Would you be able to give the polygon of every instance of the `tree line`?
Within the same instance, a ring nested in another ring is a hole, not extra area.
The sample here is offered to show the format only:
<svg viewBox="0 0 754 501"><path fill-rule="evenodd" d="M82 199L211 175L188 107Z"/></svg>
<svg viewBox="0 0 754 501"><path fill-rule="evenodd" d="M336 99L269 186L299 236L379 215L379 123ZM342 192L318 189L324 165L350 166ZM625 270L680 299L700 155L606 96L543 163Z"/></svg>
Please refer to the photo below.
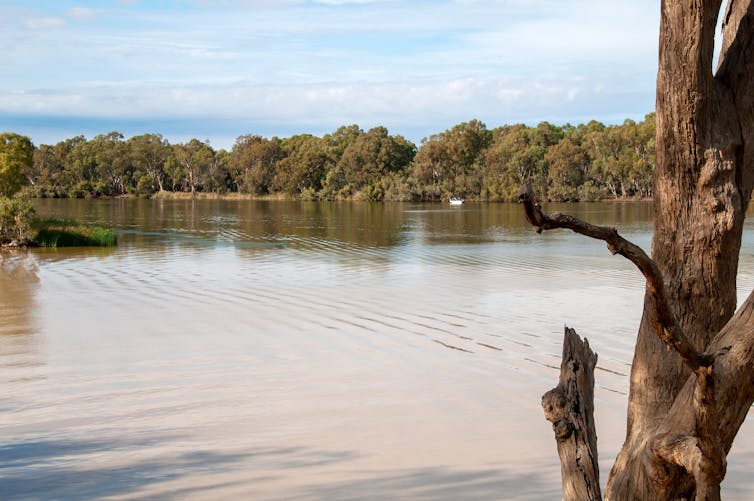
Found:
<svg viewBox="0 0 754 501"><path fill-rule="evenodd" d="M528 181L540 197L553 201L577 201L630 197L652 197L655 127L653 112L640 122L625 120L623 124L608 126L596 121L576 126L541 123L533 127L520 124L489 129L479 119L465 122L422 140L419 146L399 135L391 135L384 126L364 131L356 125L343 126L321 137L303 133L286 138L240 135L230 150L212 148L209 142L196 139L171 145L161 134L143 134L127 139L117 131L87 139L80 135L54 144L34 146L27 137L5 132L0 159L12 157L4 152L16 144L26 160L15 162L15 168L0 164L0 187L6 193L15 191L3 188L4 179L31 197L86 197L132 195L149 197L161 191L197 193L272 195L310 200L437 201L453 196L482 201L514 201L521 185Z"/></svg>

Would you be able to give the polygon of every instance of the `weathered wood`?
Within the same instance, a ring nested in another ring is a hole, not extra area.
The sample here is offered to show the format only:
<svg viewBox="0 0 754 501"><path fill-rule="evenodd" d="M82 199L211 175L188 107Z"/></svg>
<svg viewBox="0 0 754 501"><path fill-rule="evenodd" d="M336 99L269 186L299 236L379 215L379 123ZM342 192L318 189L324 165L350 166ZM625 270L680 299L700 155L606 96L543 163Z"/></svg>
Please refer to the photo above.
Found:
<svg viewBox="0 0 754 501"><path fill-rule="evenodd" d="M715 25L721 2L709 0L691 2L664 0L661 7L660 50L657 81L655 191L654 201L655 225L651 255L663 275L671 304L682 329L696 348L703 351L734 313L736 304L736 276L744 217L754 179L751 89L754 72L752 57L751 0L729 0L723 35L723 53L717 74L713 76L712 67ZM653 332L653 298L647 293L632 366L629 397L627 437L608 479L606 499L672 499L693 494L695 480L682 468L670 468L666 486L660 489L657 464L646 460L651 443L647 440L663 431L676 435L695 435L696 421L692 399L668 422L668 416L685 384L693 390L696 383L691 370L663 347ZM714 370L719 374L730 360L726 360ZM727 390L720 383L718 392ZM731 380L726 384L739 385Z"/></svg>
<svg viewBox="0 0 754 501"><path fill-rule="evenodd" d="M597 437L593 417L594 370L598 357L590 348L587 339L582 340L574 330L566 327L565 331L559 385L543 395L542 404L546 419L552 422L561 464L563 499L567 501L595 501L601 499L599 480L599 469L597 459Z"/></svg>
<svg viewBox="0 0 754 501"><path fill-rule="evenodd" d="M538 231L558 226L607 241L611 251L630 258L647 278L644 308L631 369L626 439L607 480L606 499L719 500L719 484L725 473L725 456L754 399L754 293L736 313L736 278L744 217L754 188L754 0L729 0L722 19L722 48L716 73L712 71L715 27L722 0L662 0L656 102L656 145L654 203L654 234L650 258L620 237L613 229L596 227L560 214L546 216L533 204L527 207L527 216ZM556 427L565 436L571 427L565 421ZM569 470L577 479L580 473Z"/></svg>
<svg viewBox="0 0 754 501"><path fill-rule="evenodd" d="M699 368L695 374L695 386L693 400L695 427L693 435L672 434L668 432L656 435L651 442L653 469L666 475L658 475L657 481L665 498L670 492L677 490L671 470L659 462L663 461L668 464L679 466L694 478L695 501L720 501L720 483L724 478L727 466L726 455L718 431L719 422L717 400L715 389L716 384L712 366ZM727 353L724 349L720 354Z"/></svg>
<svg viewBox="0 0 754 501"><path fill-rule="evenodd" d="M527 218L538 233L547 230L562 228L596 239L605 241L611 254L619 254L628 259L640 270L647 280L646 286L647 292L653 299L652 325L658 337L670 348L674 349L691 370L696 370L701 366L708 366L711 362L711 358L695 349L681 329L668 301L663 278L656 263L638 246L620 236L615 228L596 226L569 215L556 212L546 216L533 198L531 187L527 182L519 191L518 201L523 205Z"/></svg>
<svg viewBox="0 0 754 501"><path fill-rule="evenodd" d="M718 442L712 445L721 449L723 457L718 459L719 473L725 475L725 455L730 449L737 433L754 401L754 291L742 305L733 317L717 335L708 350L724 354L714 366L714 396L716 404L715 420L702 426L708 428L708 436ZM696 409L696 402L700 399L697 378L693 376L687 380L668 413L656 429L656 436L690 436L696 434L702 419L689 409ZM693 486L682 478L683 472L670 470L667 477L662 481L668 484L668 497L672 494L677 498L682 494L691 492Z"/></svg>
<svg viewBox="0 0 754 501"><path fill-rule="evenodd" d="M691 404L686 410L693 409L693 426L685 435L666 431L647 434L642 447L646 448L642 463L644 469L646 494L652 492L655 497L664 498L671 492L680 492L689 489L678 487L687 485L672 466L677 466L693 478L697 501L715 501L719 499L720 484L726 472L726 450L719 436L719 421L714 366L719 357L731 351L728 345L710 353L697 352L682 332L668 303L663 278L656 265L641 248L621 237L614 228L596 226L569 215L558 213L545 215L532 197L530 186L524 185L519 194L519 202L523 205L527 218L539 234L544 230L564 228L589 237L605 241L613 254L620 254L634 263L647 279L647 290L653 301L649 304L656 309L650 312L656 334L670 349L674 350L694 373L695 387ZM569 413L569 399L562 388L568 386L563 381L566 364L571 358L565 351L569 341L567 329L560 385L545 396L543 400L547 418L552 421L559 444L564 492L573 491L572 484L581 485L582 473L572 451L574 446L564 440L570 437L575 428ZM632 485L631 491L635 496L638 488ZM561 440L564 445L561 451Z"/></svg>

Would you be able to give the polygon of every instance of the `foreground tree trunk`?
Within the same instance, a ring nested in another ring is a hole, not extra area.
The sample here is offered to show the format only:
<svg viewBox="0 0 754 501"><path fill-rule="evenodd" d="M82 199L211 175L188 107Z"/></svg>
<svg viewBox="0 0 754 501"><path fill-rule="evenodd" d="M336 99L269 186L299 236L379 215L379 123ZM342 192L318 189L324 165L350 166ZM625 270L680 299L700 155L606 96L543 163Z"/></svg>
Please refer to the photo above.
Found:
<svg viewBox="0 0 754 501"><path fill-rule="evenodd" d="M736 314L736 276L744 217L754 181L754 0L729 0L723 16L723 43L717 72L712 71L715 26L722 1L662 0L656 110L655 225L651 259L611 229L594 227L559 214L544 216L526 193L521 193L529 218L539 231L561 226L607 242L610 250L631 259L647 278L644 312L639 329L631 373L626 440L609 475L605 499L719 499L719 484L725 473L725 457L754 398L754 296L750 296Z"/></svg>

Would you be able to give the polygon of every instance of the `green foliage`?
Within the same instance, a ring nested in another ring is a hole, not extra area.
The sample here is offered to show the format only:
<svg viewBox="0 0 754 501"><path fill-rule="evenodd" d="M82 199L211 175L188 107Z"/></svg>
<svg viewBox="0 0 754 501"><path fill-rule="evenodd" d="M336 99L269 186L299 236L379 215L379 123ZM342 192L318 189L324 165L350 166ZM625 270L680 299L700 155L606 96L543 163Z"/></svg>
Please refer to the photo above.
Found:
<svg viewBox="0 0 754 501"><path fill-rule="evenodd" d="M165 169L165 164L171 153L171 149L167 141L160 134L144 134L130 138L127 143L133 170L133 179L137 181L135 192L142 195L148 195L165 189L165 182L167 175Z"/></svg>
<svg viewBox="0 0 754 501"><path fill-rule="evenodd" d="M44 228L53 227L58 227L64 229L68 227L79 226L78 222L70 218L54 217L44 217L40 218L35 218L32 222L32 229L39 230Z"/></svg>
<svg viewBox="0 0 754 501"><path fill-rule="evenodd" d="M72 219L58 218L45 218L36 220L32 223L36 233L33 240L36 245L43 247L68 247L85 246L108 247L117 245L117 238L115 232L111 229L98 226L92 226L82 225Z"/></svg>
<svg viewBox="0 0 754 501"><path fill-rule="evenodd" d="M246 135L239 136L231 151L215 150L207 142L195 139L171 146L160 134L146 134L126 139L116 131L88 140L81 136L36 148L25 137L6 133L1 136L0 188L12 193L28 181L23 191L26 196L79 198L130 194L147 197L162 191L205 192L219 193L236 192L260 196L281 194L306 200L324 199L395 200L444 200L451 196L490 201L515 201L520 185L529 181L540 198L556 201L652 196L652 173L654 166L654 114L648 114L642 122L627 121L610 127L592 120L589 124L556 126L545 121L533 127L522 124L500 126L491 130L480 120L470 120L423 140L419 148L401 136L389 134L384 126L364 131L357 125L344 126L320 138L306 133L283 139Z"/></svg>
<svg viewBox="0 0 754 501"><path fill-rule="evenodd" d="M326 140L308 134L294 136L283 140L281 145L283 157L277 164L275 168L275 176L273 182L273 188L277 191L294 195L299 193L302 198L309 199L321 189L325 174L331 163L331 157Z"/></svg>
<svg viewBox="0 0 754 501"><path fill-rule="evenodd" d="M434 200L456 196L471 198L478 196L482 185L484 158L492 136L483 122L475 120L457 125L451 129L422 141L422 145L413 161L413 175L419 184L425 187L421 199Z"/></svg>
<svg viewBox="0 0 754 501"><path fill-rule="evenodd" d="M175 169L174 173L174 177L180 180L184 190L194 193L201 190L203 180L205 180L214 160L214 152L207 142L203 142L196 139L192 139L187 143L178 144L173 147L173 156Z"/></svg>
<svg viewBox="0 0 754 501"><path fill-rule="evenodd" d="M378 201L383 199L383 191L379 181L381 177L404 170L409 165L415 154L416 150L414 145L401 136L391 136L385 127L376 127L365 133L361 133L350 142L344 150L334 169L339 175L326 178L325 188L329 191L349 197L360 192L359 198L371 201Z"/></svg>
<svg viewBox="0 0 754 501"><path fill-rule="evenodd" d="M544 156L548 166L548 198L553 200L574 201L579 200L579 188L583 185L588 165L588 159L580 147L573 143L570 138L565 137L549 149Z"/></svg>
<svg viewBox="0 0 754 501"><path fill-rule="evenodd" d="M0 197L0 244L6 244L13 241L22 242L28 241L32 222L35 212L30 200L16 199L12 199L4 197Z"/></svg>
<svg viewBox="0 0 754 501"><path fill-rule="evenodd" d="M283 157L280 139L274 138L269 140L257 135L245 135L237 138L229 159L230 177L240 193L264 194L271 192L277 164Z"/></svg>
<svg viewBox="0 0 754 501"><path fill-rule="evenodd" d="M515 201L520 185L529 182L540 198L547 198L549 162L546 156L548 150L560 142L564 134L564 130L544 121L534 128L520 124L512 126L504 126L493 131L493 139L485 157L485 178L483 182L488 190L488 199L498 201Z"/></svg>
<svg viewBox="0 0 754 501"><path fill-rule="evenodd" d="M18 134L6 132L7 133L0 133L0 196L10 197L17 193L26 182L27 178L26 176L33 163L33 159L34 147L29 138Z"/></svg>

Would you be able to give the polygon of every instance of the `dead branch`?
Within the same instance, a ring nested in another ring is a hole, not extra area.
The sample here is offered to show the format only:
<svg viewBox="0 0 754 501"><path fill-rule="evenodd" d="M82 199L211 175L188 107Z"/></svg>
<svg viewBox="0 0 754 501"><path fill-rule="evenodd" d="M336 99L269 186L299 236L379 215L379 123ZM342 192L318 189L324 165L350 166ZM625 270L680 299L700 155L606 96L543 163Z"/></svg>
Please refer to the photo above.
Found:
<svg viewBox="0 0 754 501"><path fill-rule="evenodd" d="M526 183L520 190L518 200L524 207L527 218L537 233L547 230L562 228L596 239L606 241L609 251L613 254L619 254L631 261L645 277L647 290L654 301L655 311L653 326L659 338L669 347L677 352L692 371L711 365L713 357L707 354L698 352L681 329L669 304L662 275L656 264L640 247L620 236L615 228L592 225L575 217L557 212L547 215L543 213L539 204L534 201L530 184Z"/></svg>
<svg viewBox="0 0 754 501"><path fill-rule="evenodd" d="M558 212L546 216L533 198L531 187L528 183L520 189L519 201L524 207L527 218L537 232L559 228L568 229L577 233L606 242L611 253L621 255L633 262L646 278L646 288L653 300L654 310L653 327L659 338L670 348L676 351L695 375L696 381L693 402L696 426L693 435L661 434L653 438L651 449L658 460L684 468L695 480L697 501L719 501L719 485L724 477L726 468L725 452L718 435L719 415L716 403L714 365L716 358L729 352L730 346L712 353L698 352L681 329L669 304L662 275L657 265L641 248L620 236L615 228L598 226ZM569 334L566 328L560 385L543 396L546 418L553 423L560 453L562 443L570 437L578 428L568 411L568 403L572 397L564 389L564 376L569 358L566 357L566 346ZM566 455L561 453L564 493L566 486Z"/></svg>

